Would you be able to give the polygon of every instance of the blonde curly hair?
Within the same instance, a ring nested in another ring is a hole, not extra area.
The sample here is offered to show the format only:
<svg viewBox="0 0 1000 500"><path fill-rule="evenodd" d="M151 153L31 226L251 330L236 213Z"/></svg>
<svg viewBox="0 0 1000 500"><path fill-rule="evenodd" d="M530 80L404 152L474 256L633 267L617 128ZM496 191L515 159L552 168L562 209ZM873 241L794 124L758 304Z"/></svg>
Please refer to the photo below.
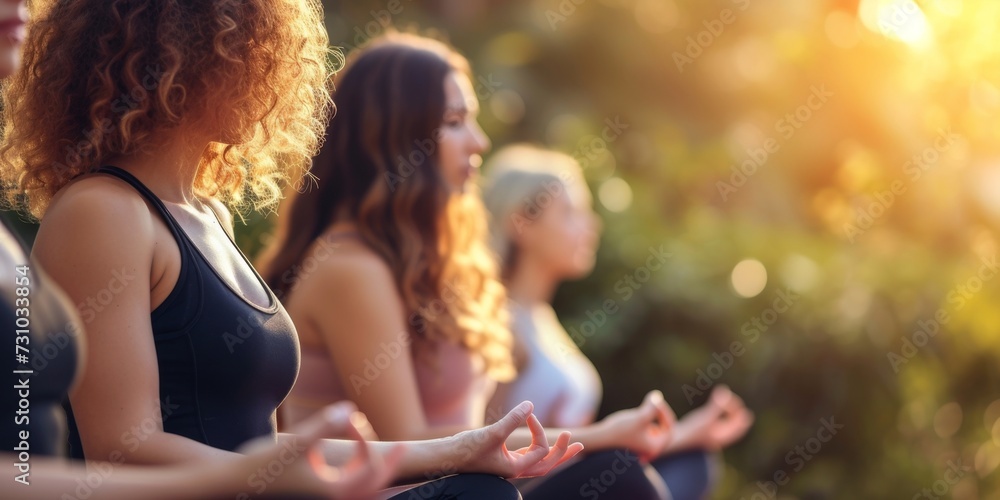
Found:
<svg viewBox="0 0 1000 500"><path fill-rule="evenodd" d="M96 169L113 157L151 150L159 132L195 124L221 109L226 113L224 141L236 136L235 144L212 142L202 155L195 183L196 194L217 197L239 210L249 202L257 209L273 206L282 195L281 183L306 175L310 160L318 149L333 106L330 96L331 57L321 7L318 0L38 0L31 3L31 20L23 47L22 66L2 87L3 144L0 148L0 180L4 183L6 203L41 218L53 196L73 178Z"/></svg>

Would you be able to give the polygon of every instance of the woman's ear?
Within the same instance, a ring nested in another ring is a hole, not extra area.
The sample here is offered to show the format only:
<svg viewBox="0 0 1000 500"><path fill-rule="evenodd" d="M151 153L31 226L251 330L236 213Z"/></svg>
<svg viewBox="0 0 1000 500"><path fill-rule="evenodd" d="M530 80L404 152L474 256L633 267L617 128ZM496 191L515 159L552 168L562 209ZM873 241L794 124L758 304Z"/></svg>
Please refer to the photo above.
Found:
<svg viewBox="0 0 1000 500"><path fill-rule="evenodd" d="M520 212L514 212L503 222L505 231L512 246L518 247L524 242L524 233L529 230L534 221Z"/></svg>

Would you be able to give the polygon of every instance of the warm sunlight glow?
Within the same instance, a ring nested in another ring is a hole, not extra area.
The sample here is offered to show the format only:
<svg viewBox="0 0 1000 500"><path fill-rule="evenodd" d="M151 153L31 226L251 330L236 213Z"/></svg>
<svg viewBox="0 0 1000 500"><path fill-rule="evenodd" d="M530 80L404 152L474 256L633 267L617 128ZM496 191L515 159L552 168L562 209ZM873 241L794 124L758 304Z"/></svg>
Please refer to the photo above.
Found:
<svg viewBox="0 0 1000 500"><path fill-rule="evenodd" d="M862 22L869 30L895 40L901 41L915 47L925 47L932 41L932 32L924 11L913 0L862 0L859 9L859 16Z"/></svg>

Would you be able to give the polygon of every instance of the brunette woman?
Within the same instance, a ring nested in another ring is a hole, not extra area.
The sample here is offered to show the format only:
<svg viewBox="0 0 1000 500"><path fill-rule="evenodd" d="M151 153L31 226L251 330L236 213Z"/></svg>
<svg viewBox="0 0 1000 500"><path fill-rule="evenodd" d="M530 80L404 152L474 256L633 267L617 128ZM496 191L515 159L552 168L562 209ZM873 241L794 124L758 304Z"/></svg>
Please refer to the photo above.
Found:
<svg viewBox="0 0 1000 500"><path fill-rule="evenodd" d="M495 384L515 376L504 291L486 240L485 213L471 182L490 142L476 122L478 104L466 59L440 42L412 35L389 34L352 56L335 87L339 111L327 130L327 140L312 169L320 188L305 187L290 197L274 241L262 263L265 279L284 295L288 309L299 328L303 354L301 375L282 409L289 422L295 422L331 401L350 399L368 416L376 432L385 440L434 438L482 425ZM639 408L619 413L594 426L572 431L592 451L630 448L643 456L658 456L669 442L672 414L659 393L653 391ZM543 480L560 496L580 496L580 487L609 468L622 471L609 498L660 498L665 495L662 481L636 464L612 453L595 455ZM516 447L525 443L526 434L516 431L507 442ZM527 498L553 498L552 493L524 492Z"/></svg>

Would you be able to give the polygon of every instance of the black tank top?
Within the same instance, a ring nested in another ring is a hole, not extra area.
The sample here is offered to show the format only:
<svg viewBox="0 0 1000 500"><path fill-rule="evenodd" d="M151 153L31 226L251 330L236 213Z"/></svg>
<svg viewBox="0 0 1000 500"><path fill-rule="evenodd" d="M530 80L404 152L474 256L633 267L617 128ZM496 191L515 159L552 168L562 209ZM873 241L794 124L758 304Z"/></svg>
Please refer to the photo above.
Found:
<svg viewBox="0 0 1000 500"><path fill-rule="evenodd" d="M3 374L3 396L0 400L0 452L17 454L27 450L27 458L42 456L63 456L66 451L66 418L61 405L73 382L78 364L80 322L67 298L41 270L36 263L29 262L22 247L5 248L17 262L0 262L15 274L10 282L0 284L0 326L4 347L0 360L0 370ZM22 431L28 439L22 440Z"/></svg>
<svg viewBox="0 0 1000 500"><path fill-rule="evenodd" d="M297 376L300 360L298 338L290 318L274 295L243 255L247 269L267 292L271 304L266 309L251 303L222 279L186 234L158 197L132 175L118 167L103 167L97 171L118 177L131 185L155 208L167 225L180 248L181 264L178 280L166 299L150 314L159 375L159 393L164 432L181 435L216 448L232 451L245 442L256 437L276 434L275 410L289 392ZM82 458L82 449L70 408L71 456ZM123 436L123 445L130 449L140 445L141 436Z"/></svg>

